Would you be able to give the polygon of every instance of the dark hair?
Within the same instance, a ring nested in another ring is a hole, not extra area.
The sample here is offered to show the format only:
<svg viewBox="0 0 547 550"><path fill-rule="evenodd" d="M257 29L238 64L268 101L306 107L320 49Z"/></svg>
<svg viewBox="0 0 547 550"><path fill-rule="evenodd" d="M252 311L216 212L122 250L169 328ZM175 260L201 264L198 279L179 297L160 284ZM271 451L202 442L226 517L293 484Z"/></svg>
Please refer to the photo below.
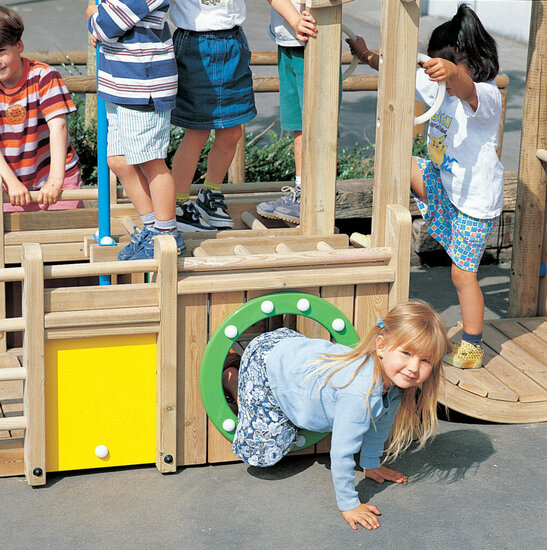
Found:
<svg viewBox="0 0 547 550"><path fill-rule="evenodd" d="M23 19L21 17L16 11L6 6L0 5L0 47L16 45L21 39L23 33L24 27Z"/></svg>
<svg viewBox="0 0 547 550"><path fill-rule="evenodd" d="M428 56L433 57L440 57L448 60L456 64L465 64L471 72L471 77L474 82L483 82L491 80L496 76L499 70L499 65L496 42L493 38L484 28L475 12L467 4L461 4L452 20L445 23L434 29L431 36L428 47Z"/></svg>

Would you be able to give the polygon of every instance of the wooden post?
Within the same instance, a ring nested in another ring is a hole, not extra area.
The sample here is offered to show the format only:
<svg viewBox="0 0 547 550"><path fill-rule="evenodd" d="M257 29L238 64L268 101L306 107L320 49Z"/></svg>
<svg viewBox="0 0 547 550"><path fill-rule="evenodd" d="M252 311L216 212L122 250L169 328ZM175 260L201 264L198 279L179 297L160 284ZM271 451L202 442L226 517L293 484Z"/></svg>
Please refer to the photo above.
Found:
<svg viewBox="0 0 547 550"><path fill-rule="evenodd" d="M410 257L411 243L412 220L409 209L402 205L396 204L394 205L387 205L386 214L386 222L385 233L386 245L392 247L392 256L389 264L395 271L397 275L394 283L390 284L389 297L389 309L402 302L408 300L409 290Z"/></svg>
<svg viewBox="0 0 547 550"><path fill-rule="evenodd" d="M415 88L415 82L420 6L420 0L413 2L404 2L400 0L384 0L382 4L377 119L375 169L373 200L372 234L373 246L385 246L386 209L388 204L399 204L408 205L408 198L410 182Z"/></svg>
<svg viewBox="0 0 547 550"><path fill-rule="evenodd" d="M44 332L44 287L43 266L41 249L38 244L30 244L24 243L22 247L21 263L24 269L25 277L23 282L22 297L22 314L25 321L25 329L23 339L23 366L26 370L27 376L24 386L23 407L27 425L24 441L24 466L25 476L29 485L44 485L46 481L45 400Z"/></svg>
<svg viewBox="0 0 547 550"><path fill-rule="evenodd" d="M342 4L346 0L306 0L306 6L316 20L318 28L317 37L309 40L305 51L303 110L302 185L301 208L301 224L302 232L307 235L326 235L334 233L335 206L335 188L337 157L338 105L339 91L341 40Z"/></svg>
<svg viewBox="0 0 547 550"><path fill-rule="evenodd" d="M174 237L160 236L155 239L154 257L158 264L157 282L159 291L160 325L157 348L157 382L156 453L156 465L161 473L176 472L177 440L177 251Z"/></svg>
<svg viewBox="0 0 547 550"><path fill-rule="evenodd" d="M539 272L545 226L546 188L545 170L536 155L538 149L547 147L547 76L547 0L539 0L532 3L526 85L520 155L514 230L508 313L508 317L525 317L537 315L539 294Z"/></svg>
<svg viewBox="0 0 547 550"><path fill-rule="evenodd" d="M0 269L5 268L5 245L4 224L3 197L3 193L0 193ZM0 282L0 319L6 319L6 289L5 282ZM7 351L7 333L0 333L0 353L3 353ZM3 183L0 177L0 190L3 190Z"/></svg>
<svg viewBox="0 0 547 550"><path fill-rule="evenodd" d="M245 144L246 146L245 137L245 125L241 124L242 134L240 140L238 141L234 157L228 171L228 181L231 183L245 183Z"/></svg>

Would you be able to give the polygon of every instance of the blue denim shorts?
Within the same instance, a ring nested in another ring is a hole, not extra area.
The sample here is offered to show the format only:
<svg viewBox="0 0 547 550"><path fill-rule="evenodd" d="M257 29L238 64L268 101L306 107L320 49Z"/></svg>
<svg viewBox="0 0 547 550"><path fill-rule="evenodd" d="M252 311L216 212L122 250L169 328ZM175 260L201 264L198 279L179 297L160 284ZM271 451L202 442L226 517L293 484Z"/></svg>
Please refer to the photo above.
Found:
<svg viewBox="0 0 547 550"><path fill-rule="evenodd" d="M174 125L190 129L203 130L221 128L229 128L247 122L256 116L256 112L252 82L252 74L249 66L251 54L244 32L239 26L229 30L198 32L180 29L175 30L173 39L178 71L178 89L175 108L172 113L171 121Z"/></svg>
<svg viewBox="0 0 547 550"><path fill-rule="evenodd" d="M261 334L249 343L242 356L239 370L238 387L238 424L233 440L232 451L242 460L250 465L264 467L272 466L289 453L296 440L297 428L282 411L270 387L266 366L266 359L270 350L282 339L303 336L297 332L286 328L281 328L272 332Z"/></svg>
<svg viewBox="0 0 547 550"><path fill-rule="evenodd" d="M494 228L496 219L481 219L472 217L458 210L451 202L442 184L440 172L431 160L415 157L423 179L427 195L427 203L414 194L416 203L424 219L428 224L428 232L436 241L440 243L449 255L453 263L459 268L466 271L477 272L480 262L485 250L488 239Z"/></svg>

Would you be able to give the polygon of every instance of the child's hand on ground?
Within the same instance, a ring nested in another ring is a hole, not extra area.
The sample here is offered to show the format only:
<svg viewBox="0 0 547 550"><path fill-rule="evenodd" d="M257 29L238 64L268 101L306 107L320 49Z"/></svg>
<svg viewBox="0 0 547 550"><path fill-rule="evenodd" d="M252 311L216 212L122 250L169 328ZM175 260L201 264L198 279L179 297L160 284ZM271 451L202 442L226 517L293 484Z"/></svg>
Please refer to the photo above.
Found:
<svg viewBox="0 0 547 550"><path fill-rule="evenodd" d="M363 470L365 477L369 478L379 483L383 483L385 481L391 481L397 483L408 482L408 477L401 473L383 466L378 467L380 468L375 468L371 469Z"/></svg>
<svg viewBox="0 0 547 550"><path fill-rule="evenodd" d="M47 210L49 206L55 204L57 201L62 189L63 181L61 180L60 182L49 179L40 189L37 200L42 210Z"/></svg>
<svg viewBox="0 0 547 550"><path fill-rule="evenodd" d="M308 11L303 11L300 15L299 21L297 25L294 29L296 33L296 37L299 41L304 42L308 41L309 37L316 37L317 31L316 21Z"/></svg>
<svg viewBox="0 0 547 550"><path fill-rule="evenodd" d="M26 186L18 180L15 180L9 184L6 181L7 190L9 195L11 206L25 206L31 203L31 199L30 194Z"/></svg>
<svg viewBox="0 0 547 550"><path fill-rule="evenodd" d="M360 524L368 530L377 529L380 525L380 523L376 516L381 515L380 511L373 505L363 504L362 502L357 508L346 511L341 511L342 516L348 523L352 529L357 530L357 524Z"/></svg>
<svg viewBox="0 0 547 550"><path fill-rule="evenodd" d="M433 58L421 64L430 80L439 82L447 80L457 75L457 68L455 64L443 58Z"/></svg>

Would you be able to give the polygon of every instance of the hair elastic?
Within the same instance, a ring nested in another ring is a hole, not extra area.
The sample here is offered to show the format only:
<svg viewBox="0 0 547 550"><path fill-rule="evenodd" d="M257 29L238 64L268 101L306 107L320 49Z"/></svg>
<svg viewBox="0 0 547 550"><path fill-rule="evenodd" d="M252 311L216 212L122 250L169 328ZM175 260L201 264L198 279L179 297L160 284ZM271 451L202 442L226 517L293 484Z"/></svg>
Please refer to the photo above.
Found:
<svg viewBox="0 0 547 550"><path fill-rule="evenodd" d="M380 317L378 317L376 322L376 326L382 329L385 328L384 320Z"/></svg>

